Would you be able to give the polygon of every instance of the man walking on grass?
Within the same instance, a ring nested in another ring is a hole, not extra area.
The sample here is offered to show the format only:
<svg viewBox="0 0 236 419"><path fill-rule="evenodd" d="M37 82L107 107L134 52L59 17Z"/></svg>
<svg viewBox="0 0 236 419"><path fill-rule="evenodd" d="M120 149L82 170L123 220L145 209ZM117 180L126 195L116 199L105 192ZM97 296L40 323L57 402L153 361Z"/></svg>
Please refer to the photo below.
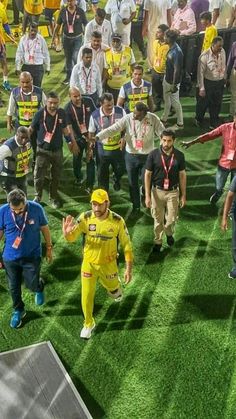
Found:
<svg viewBox="0 0 236 419"><path fill-rule="evenodd" d="M109 209L109 198L107 192L102 189L97 189L92 194L91 199L92 211L85 212L80 215L77 221L70 215L63 219L63 235L68 242L74 242L82 233L84 237L83 262L81 268L82 298L82 310L85 318L83 327L80 334L81 338L89 339L95 326L93 315L94 300L97 278L108 292L108 295L116 301L119 301L122 297L122 290L118 274L117 257L118 253L117 244L119 240L123 248L126 264L126 268L124 276L126 285L132 280L132 269L133 255L131 243L128 231L125 222L123 218Z"/></svg>

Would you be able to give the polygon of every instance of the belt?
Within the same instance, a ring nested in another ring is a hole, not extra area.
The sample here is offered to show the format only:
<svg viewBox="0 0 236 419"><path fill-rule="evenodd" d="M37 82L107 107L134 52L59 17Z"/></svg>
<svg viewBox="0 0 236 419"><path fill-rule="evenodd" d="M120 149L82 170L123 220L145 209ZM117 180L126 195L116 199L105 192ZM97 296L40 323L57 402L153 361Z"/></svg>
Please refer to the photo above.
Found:
<svg viewBox="0 0 236 419"><path fill-rule="evenodd" d="M157 185L154 185L153 187L159 190L167 191L171 191L176 190L179 188L179 185L175 185L172 187L168 189L165 189Z"/></svg>

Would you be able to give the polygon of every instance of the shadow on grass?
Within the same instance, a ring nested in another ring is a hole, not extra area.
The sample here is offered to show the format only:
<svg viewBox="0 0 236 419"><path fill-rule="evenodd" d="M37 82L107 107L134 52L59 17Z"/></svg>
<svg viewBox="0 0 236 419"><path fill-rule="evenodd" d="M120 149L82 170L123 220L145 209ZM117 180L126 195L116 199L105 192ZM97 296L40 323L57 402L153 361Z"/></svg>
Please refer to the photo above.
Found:
<svg viewBox="0 0 236 419"><path fill-rule="evenodd" d="M203 320L207 320L228 319L232 315L231 311L236 299L235 295L189 295L181 297L181 301L182 309L180 306L180 310L185 310L196 312L196 309L199 313L198 321L199 321L199 317ZM233 318L236 318L236 313L234 310Z"/></svg>

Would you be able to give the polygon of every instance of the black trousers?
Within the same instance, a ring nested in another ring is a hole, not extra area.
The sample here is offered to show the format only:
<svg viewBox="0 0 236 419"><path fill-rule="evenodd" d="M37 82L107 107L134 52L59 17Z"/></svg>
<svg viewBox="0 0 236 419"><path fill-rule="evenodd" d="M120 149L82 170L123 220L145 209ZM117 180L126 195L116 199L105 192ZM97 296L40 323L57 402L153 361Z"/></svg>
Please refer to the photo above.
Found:
<svg viewBox="0 0 236 419"><path fill-rule="evenodd" d="M158 73L154 70L152 70L152 91L154 102L157 107L157 110L160 110L161 104L161 103L163 100L163 87L162 83L163 83L164 74L162 73Z"/></svg>
<svg viewBox="0 0 236 419"><path fill-rule="evenodd" d="M137 45L139 49L139 51L143 54L141 55L145 55L146 51L145 45L144 44L144 40L142 36L142 26L143 22L142 21L138 21L136 22L132 22L131 27L131 46L134 41Z"/></svg>
<svg viewBox="0 0 236 419"><path fill-rule="evenodd" d="M209 109L210 119L210 126L217 126L219 119L219 114L221 109L222 99L223 97L224 81L223 79L218 81L211 81L204 78L204 85L206 93L204 97L199 96L199 88L197 91L197 95L196 100L197 98L196 111L196 118L199 122L203 121L207 108Z"/></svg>
<svg viewBox="0 0 236 419"><path fill-rule="evenodd" d="M109 170L111 165L114 173L113 177L115 181L119 182L121 178L125 171L124 154L122 150L115 150L109 151L105 150L104 151L102 147L98 147L99 162L98 175L98 186L108 191L109 191Z"/></svg>
<svg viewBox="0 0 236 419"><path fill-rule="evenodd" d="M2 186L5 190L7 194L11 192L14 189L21 189L26 195L27 197L27 179L26 174L25 176L19 177L18 178L7 176L0 176L0 181Z"/></svg>
<svg viewBox="0 0 236 419"><path fill-rule="evenodd" d="M43 65L39 65L23 64L21 71L26 71L30 73L33 79L33 85L38 86L36 87L41 87L43 77L44 73L44 69Z"/></svg>

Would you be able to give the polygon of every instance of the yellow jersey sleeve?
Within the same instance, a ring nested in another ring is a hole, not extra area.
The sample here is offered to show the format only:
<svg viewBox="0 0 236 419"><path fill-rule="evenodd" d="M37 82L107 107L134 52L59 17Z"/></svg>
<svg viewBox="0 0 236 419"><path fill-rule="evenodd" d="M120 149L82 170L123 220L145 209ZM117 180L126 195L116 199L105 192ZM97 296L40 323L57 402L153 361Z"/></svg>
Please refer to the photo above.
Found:
<svg viewBox="0 0 236 419"><path fill-rule="evenodd" d="M129 233L127 227L123 218L122 217L119 223L119 231L118 238L121 245L122 246L125 257L126 262L132 262L133 260L133 255L132 246Z"/></svg>

